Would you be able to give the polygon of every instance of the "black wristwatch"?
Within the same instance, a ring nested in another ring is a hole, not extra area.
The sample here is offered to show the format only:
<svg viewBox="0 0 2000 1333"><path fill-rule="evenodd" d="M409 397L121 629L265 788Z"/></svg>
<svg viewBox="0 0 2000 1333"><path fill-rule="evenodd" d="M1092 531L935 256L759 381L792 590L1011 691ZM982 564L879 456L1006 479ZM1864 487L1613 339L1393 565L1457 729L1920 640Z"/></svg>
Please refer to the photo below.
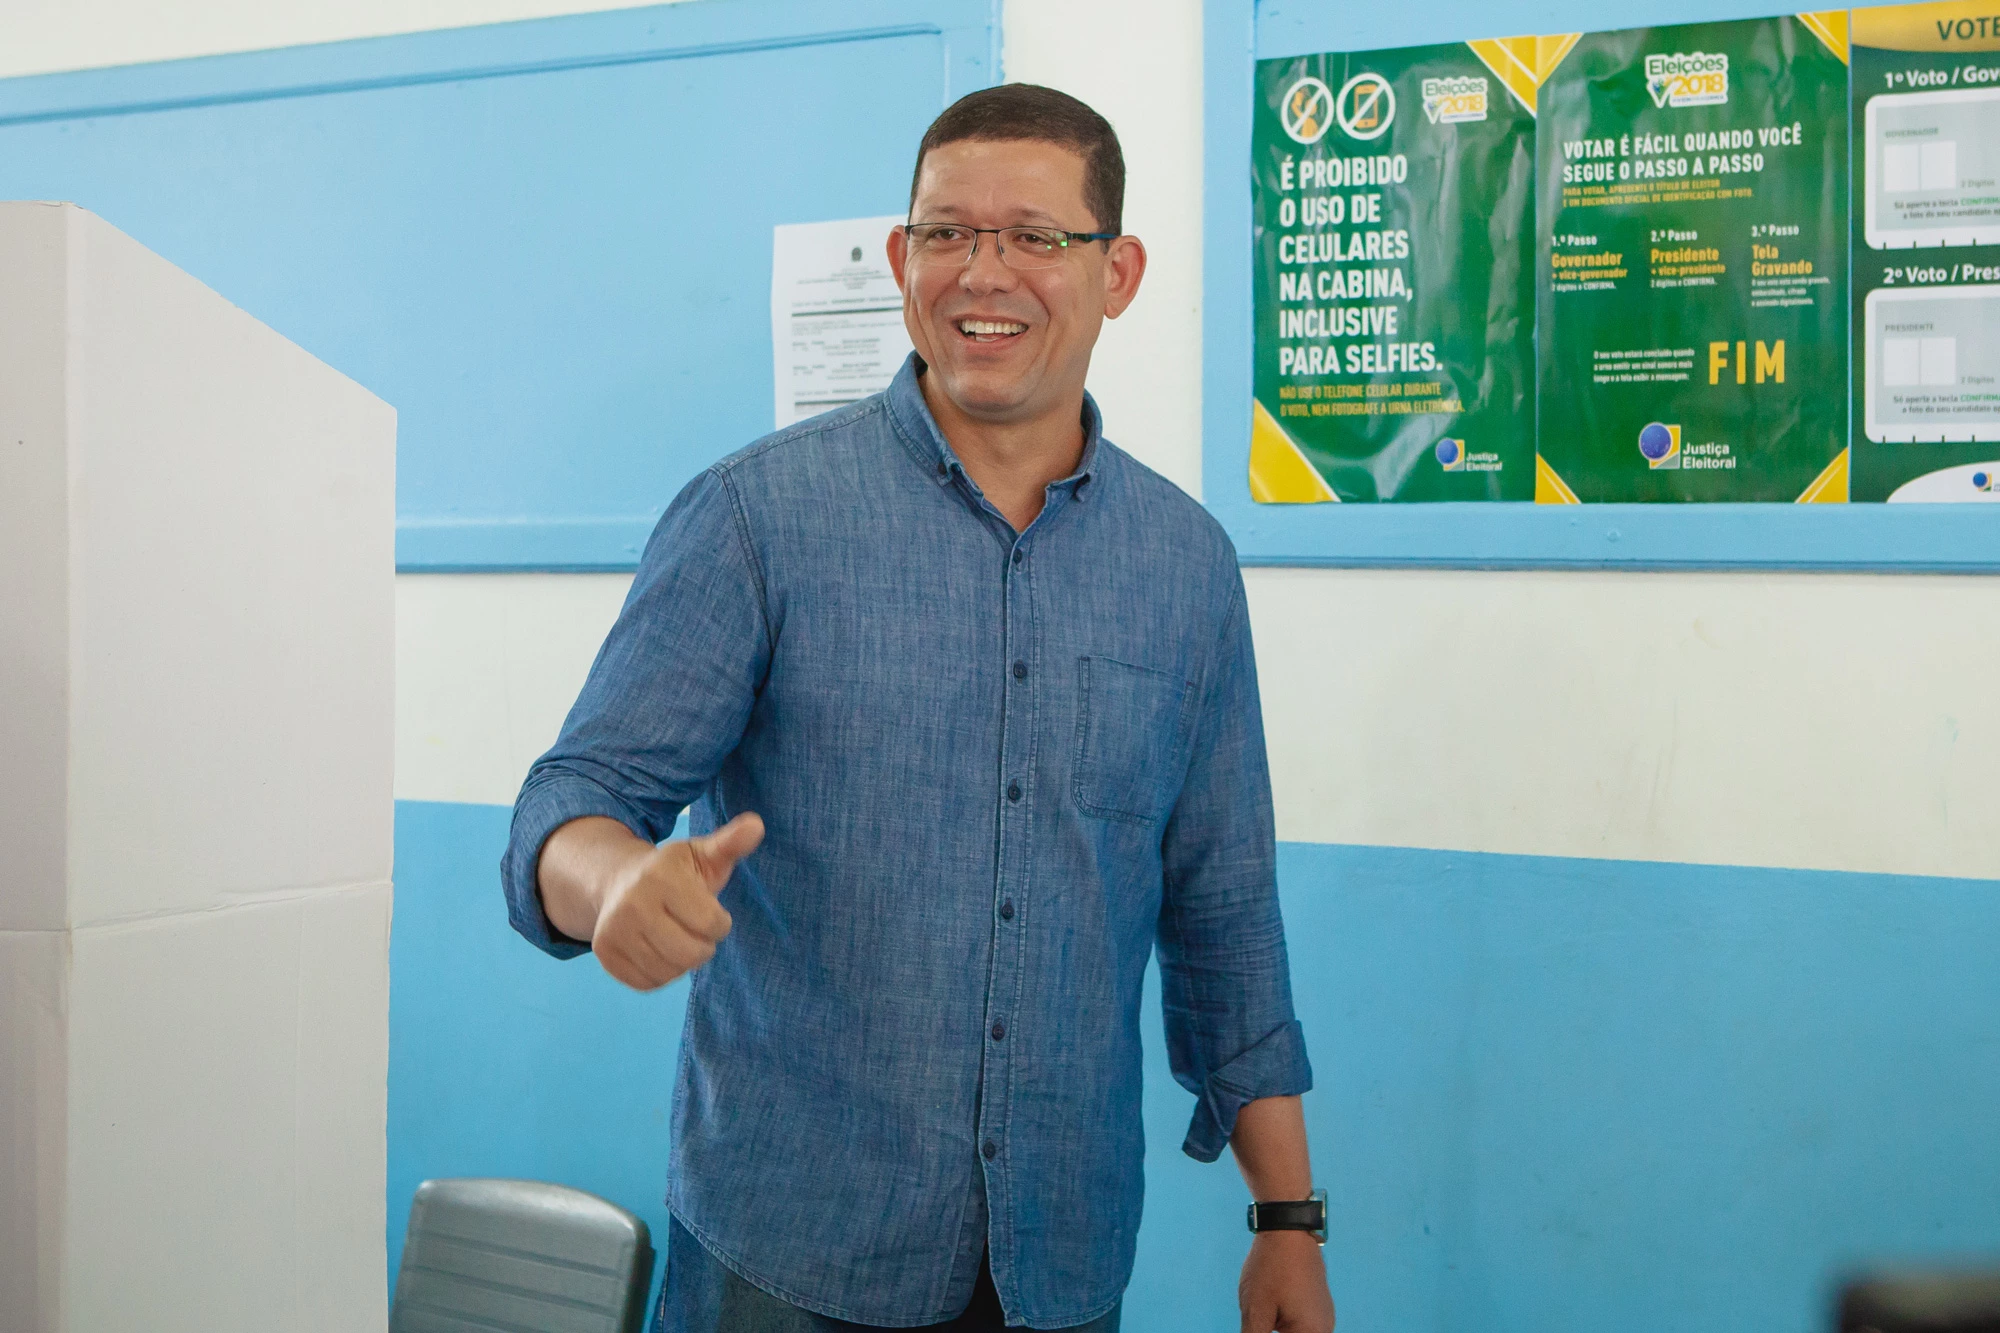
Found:
<svg viewBox="0 0 2000 1333"><path fill-rule="evenodd" d="M1305 1230L1322 1246L1326 1241L1326 1190L1317 1188L1306 1200L1253 1203L1248 1206L1247 1226L1252 1233L1281 1230Z"/></svg>

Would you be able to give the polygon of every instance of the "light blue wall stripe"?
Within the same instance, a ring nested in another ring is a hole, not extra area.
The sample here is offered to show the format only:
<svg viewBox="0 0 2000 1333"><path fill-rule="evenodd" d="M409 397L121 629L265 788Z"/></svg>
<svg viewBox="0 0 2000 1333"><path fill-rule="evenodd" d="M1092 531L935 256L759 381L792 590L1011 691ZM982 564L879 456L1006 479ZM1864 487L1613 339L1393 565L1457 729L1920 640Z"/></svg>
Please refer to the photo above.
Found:
<svg viewBox="0 0 2000 1333"><path fill-rule="evenodd" d="M1834 1275L1861 1261L2000 1253L2000 893L1993 882L1285 844L1280 869L1297 1001L1319 1081L1307 1104L1318 1173L1334 1200L1329 1262L1347 1333L1543 1333L1555 1329L1816 1331ZM392 978L389 1162L390 1259L394 1267L411 1192L427 1175L492 1174L553 1178L610 1196L661 1226L668 1104L684 987L648 998L623 992L587 959L559 965L507 930L496 875L509 812L493 807L399 803ZM1228 1162L1202 1167L1178 1152L1192 1100L1167 1077L1154 986L1147 997L1148 1198L1126 1328L1155 1333L1233 1328L1235 1273L1245 1251L1242 1185Z"/></svg>
<svg viewBox="0 0 2000 1333"><path fill-rule="evenodd" d="M1965 572L2000 570L2000 508L1990 506L1602 505L1573 507L1504 503L1260 506L1249 499L1247 476L1252 370L1252 283L1249 161L1254 59L1332 50L1365 50L1475 38L1756 16L1741 0L1644 0L1610 14L1594 0L1453 0L1421 5L1333 5L1311 0L1205 0L1204 408L1203 501L1228 529L1245 563L1360 567L1424 565L1488 568L1555 566L1628 569L1746 567Z"/></svg>

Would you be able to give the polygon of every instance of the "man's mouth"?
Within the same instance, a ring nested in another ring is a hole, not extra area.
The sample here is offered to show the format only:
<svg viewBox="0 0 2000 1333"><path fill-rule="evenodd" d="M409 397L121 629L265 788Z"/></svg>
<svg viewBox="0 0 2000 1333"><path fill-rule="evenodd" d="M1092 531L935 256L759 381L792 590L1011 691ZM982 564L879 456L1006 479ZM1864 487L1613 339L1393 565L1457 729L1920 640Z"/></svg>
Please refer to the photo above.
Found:
<svg viewBox="0 0 2000 1333"><path fill-rule="evenodd" d="M1028 326L1020 322L973 319L961 319L956 322L956 326L963 336L974 341L986 343L994 342L1024 333Z"/></svg>

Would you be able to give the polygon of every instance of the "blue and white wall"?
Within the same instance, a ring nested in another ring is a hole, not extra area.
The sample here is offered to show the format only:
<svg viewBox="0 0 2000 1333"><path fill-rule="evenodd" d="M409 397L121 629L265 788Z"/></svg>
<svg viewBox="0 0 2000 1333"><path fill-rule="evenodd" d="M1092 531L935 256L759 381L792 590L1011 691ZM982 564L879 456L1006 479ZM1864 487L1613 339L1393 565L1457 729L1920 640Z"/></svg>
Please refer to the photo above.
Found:
<svg viewBox="0 0 2000 1333"><path fill-rule="evenodd" d="M1808 1330L1819 1326L1831 1279L1858 1262L2000 1255L2000 577L1518 571L1247 569L1272 754L1295 985L1319 1078L1308 1105L1318 1172L1335 1202L1329 1258L1346 1329L1397 1333L1604 1328ZM622 574L405 574L398 591L397 905L393 956L390 1169L391 1260L409 1191L430 1174L532 1174L596 1189L661 1222L665 1119L681 997L624 994L588 963L552 964L506 931L495 875L515 784L558 725L625 590ZM1154 263L1139 307L1109 330L1092 380L1116 440L1195 493L1202 488L1203 13L1200 1L1004 0L1004 75L1063 86L1101 107L1121 129L1133 173L1127 225L1148 240ZM37 72L596 8L541 0L179 5L170 18L132 0L46 0L10 18L0 75ZM1228 1165L1196 1166L1176 1151L1190 1105L1156 1058L1149 1076L1149 1211L1126 1326L1146 1332L1232 1328L1242 1186ZM1521 4L1455 37L1548 26Z"/></svg>

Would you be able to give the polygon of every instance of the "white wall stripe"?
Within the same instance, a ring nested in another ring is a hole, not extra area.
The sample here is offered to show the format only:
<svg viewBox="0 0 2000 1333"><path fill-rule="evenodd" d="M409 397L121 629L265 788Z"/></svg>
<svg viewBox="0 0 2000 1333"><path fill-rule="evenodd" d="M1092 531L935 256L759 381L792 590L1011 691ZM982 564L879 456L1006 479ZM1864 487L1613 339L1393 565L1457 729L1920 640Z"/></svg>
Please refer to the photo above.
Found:
<svg viewBox="0 0 2000 1333"><path fill-rule="evenodd" d="M2000 628L2000 579L1795 575L1406 572L1256 569L1248 571L1281 839L1519 853L2000 878L2000 693L1991 680ZM622 599L627 579L616 575L403 576L398 585L398 797L509 804L528 765L554 736Z"/></svg>
<svg viewBox="0 0 2000 1333"><path fill-rule="evenodd" d="M1992 670L2000 651L2000 579L1838 575L1248 570L1281 839L1535 854L1985 877L2000 876L2000 696Z"/></svg>
<svg viewBox="0 0 2000 1333"><path fill-rule="evenodd" d="M673 0L293 0L277 5L264 0L183 0L167 6L136 0L8 0L5 23L6 42L0 45L0 77L34 74L202 56L633 7Z"/></svg>
<svg viewBox="0 0 2000 1333"><path fill-rule="evenodd" d="M529 765L554 740L623 601L630 575L402 575L397 579L397 704L396 793L397 799L511 805Z"/></svg>

